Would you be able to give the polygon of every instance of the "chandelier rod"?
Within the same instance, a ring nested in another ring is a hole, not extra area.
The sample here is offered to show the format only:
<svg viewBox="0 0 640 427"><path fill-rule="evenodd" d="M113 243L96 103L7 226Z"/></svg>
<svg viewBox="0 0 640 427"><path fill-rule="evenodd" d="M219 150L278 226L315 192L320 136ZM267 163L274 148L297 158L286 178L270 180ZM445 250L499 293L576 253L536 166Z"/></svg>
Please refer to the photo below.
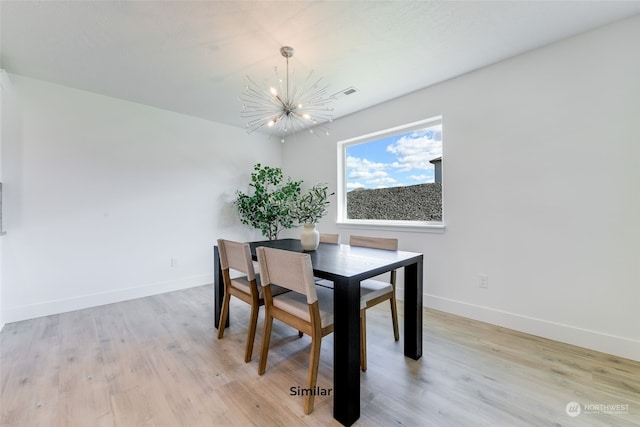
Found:
<svg viewBox="0 0 640 427"><path fill-rule="evenodd" d="M288 103L289 101L289 57L288 55L284 55L286 56L286 99Z"/></svg>

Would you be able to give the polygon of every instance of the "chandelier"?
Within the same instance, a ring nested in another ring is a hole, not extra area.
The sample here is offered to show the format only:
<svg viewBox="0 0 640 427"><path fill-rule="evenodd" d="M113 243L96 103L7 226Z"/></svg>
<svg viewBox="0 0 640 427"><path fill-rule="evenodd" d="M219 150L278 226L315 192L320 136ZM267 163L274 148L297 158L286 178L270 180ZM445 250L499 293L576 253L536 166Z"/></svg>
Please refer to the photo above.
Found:
<svg viewBox="0 0 640 427"><path fill-rule="evenodd" d="M284 45L280 50L281 55L286 58L286 75L284 81L278 74L278 68L274 67L277 85L271 86L259 85L247 75L246 84L240 98L243 103L241 117L246 120L246 129L249 134L255 131L266 127L279 136L284 143L284 136L290 135L308 128L310 133L314 133L314 129L328 133L323 124L331 121L333 117L333 109L330 105L335 99L334 95L327 95L328 85L323 84L322 77L315 79L312 70L304 81L301 86L296 87L290 80L289 73L289 60L294 54L294 48Z"/></svg>

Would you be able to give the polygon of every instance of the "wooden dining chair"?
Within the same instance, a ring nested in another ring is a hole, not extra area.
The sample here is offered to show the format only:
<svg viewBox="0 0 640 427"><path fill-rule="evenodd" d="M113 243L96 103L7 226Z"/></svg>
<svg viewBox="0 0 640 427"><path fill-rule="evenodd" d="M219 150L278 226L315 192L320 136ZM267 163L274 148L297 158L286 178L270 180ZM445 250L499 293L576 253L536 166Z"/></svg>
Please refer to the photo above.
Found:
<svg viewBox="0 0 640 427"><path fill-rule="evenodd" d="M360 286L361 292L361 303L360 320L361 324L360 337L360 351L361 367L362 371L367 371L366 332L366 309L370 308L387 300L390 301L392 321L393 325L395 342L399 340L399 332L397 315L396 292L396 269L390 272L390 281L386 282L374 279L367 279L361 282ZM350 246L355 246L398 251L398 240L393 238L382 238L351 235L350 238Z"/></svg>
<svg viewBox="0 0 640 427"><path fill-rule="evenodd" d="M259 307L264 304L263 291L260 285L260 277L255 272L250 250L249 244L222 239L218 239L219 254L224 286L224 297L219 322L218 339L223 339L225 326L229 310L230 297L233 296L245 302L251 306L251 311L245 351L245 363L251 360L256 331ZM276 295L289 291L279 287L273 287L271 293ZM234 277L230 276L233 272Z"/></svg>
<svg viewBox="0 0 640 427"><path fill-rule="evenodd" d="M317 379L322 338L333 331L333 292L328 289L315 286L311 261L309 254L264 247L257 247L257 253L260 267L265 303L265 311L264 330L258 371L259 375L263 375L266 368L273 319L277 319L311 336L311 348L308 375L308 389L315 389ZM306 398L304 410L306 414L312 413L314 404L314 393L309 393ZM275 295L271 292L275 284L292 291L283 294Z"/></svg>
<svg viewBox="0 0 640 427"><path fill-rule="evenodd" d="M320 243L339 244L340 235L338 234L326 233L320 233L320 235L319 239Z"/></svg>

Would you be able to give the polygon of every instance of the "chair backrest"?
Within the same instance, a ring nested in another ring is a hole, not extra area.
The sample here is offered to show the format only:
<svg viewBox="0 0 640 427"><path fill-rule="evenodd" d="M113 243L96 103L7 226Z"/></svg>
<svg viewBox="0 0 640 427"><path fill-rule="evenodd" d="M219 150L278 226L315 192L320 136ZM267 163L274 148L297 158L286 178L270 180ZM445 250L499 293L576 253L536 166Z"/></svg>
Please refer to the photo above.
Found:
<svg viewBox="0 0 640 427"><path fill-rule="evenodd" d="M311 260L309 254L301 253L266 247L257 247L257 253L261 275L261 283L263 287L273 284L295 291L306 296L308 305L318 300L313 274Z"/></svg>
<svg viewBox="0 0 640 427"><path fill-rule="evenodd" d="M320 242L323 243L338 244L339 242L339 234L320 233Z"/></svg>
<svg viewBox="0 0 640 427"><path fill-rule="evenodd" d="M384 238L363 236L351 235L350 238L350 245L353 246L367 247L371 248L391 250L398 251L398 239L392 238Z"/></svg>
<svg viewBox="0 0 640 427"><path fill-rule="evenodd" d="M251 256L249 244L222 239L218 239L218 243L221 267L222 270L233 269L247 276L247 280L251 281L255 279L256 277Z"/></svg>
<svg viewBox="0 0 640 427"><path fill-rule="evenodd" d="M398 251L398 239L392 238L384 238L363 236L351 235L350 238L350 246L356 246L380 249ZM394 287L395 290L397 273L395 269L390 272L390 282Z"/></svg>

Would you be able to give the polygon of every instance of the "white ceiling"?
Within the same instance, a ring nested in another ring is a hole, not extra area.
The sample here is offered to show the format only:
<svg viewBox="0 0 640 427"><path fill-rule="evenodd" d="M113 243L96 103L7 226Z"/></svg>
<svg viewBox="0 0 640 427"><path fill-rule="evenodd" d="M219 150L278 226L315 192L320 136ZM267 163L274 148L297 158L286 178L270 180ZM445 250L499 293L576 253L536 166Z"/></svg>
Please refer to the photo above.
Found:
<svg viewBox="0 0 640 427"><path fill-rule="evenodd" d="M240 95L246 74L259 81L272 77L274 66L285 66L278 49L283 45L293 46L297 50L292 62L301 78L312 69L331 84L330 94L354 85L359 91L335 102L336 118L451 78L518 54L623 18L640 13L640 1L283 1L2 1L0 5L1 21L0 66L9 72L116 97L235 126L242 127Z"/></svg>

